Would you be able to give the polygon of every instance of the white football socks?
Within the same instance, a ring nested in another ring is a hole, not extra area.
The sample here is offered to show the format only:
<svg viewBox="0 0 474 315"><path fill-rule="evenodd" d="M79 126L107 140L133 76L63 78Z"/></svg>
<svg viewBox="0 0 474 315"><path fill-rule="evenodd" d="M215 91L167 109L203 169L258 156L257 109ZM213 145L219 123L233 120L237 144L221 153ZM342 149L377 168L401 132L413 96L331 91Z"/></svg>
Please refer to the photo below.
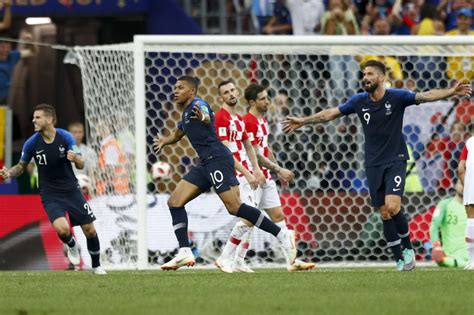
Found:
<svg viewBox="0 0 474 315"><path fill-rule="evenodd" d="M239 220L239 221L234 227L226 243L221 256L226 259L230 259L235 255L235 251L236 249L242 241L243 238L245 234L253 228L248 226L243 222Z"/></svg>

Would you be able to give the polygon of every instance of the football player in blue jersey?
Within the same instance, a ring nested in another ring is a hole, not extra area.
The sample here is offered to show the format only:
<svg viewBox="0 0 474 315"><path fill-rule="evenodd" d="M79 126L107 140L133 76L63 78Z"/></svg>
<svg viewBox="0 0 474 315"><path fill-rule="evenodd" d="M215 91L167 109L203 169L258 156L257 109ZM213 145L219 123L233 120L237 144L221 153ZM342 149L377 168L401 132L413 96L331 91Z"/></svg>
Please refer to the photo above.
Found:
<svg viewBox="0 0 474 315"><path fill-rule="evenodd" d="M287 117L284 123L284 131L290 133L307 124L312 124L328 122L344 115L357 114L362 123L365 139L365 164L372 206L379 210L383 221L384 234L388 245L391 249L399 271L415 269L415 257L410 240L408 221L401 207L401 199L404 189L408 154L402 133L403 115L407 106L444 99L453 96L469 97L472 93L472 87L468 84L458 82L454 87L447 89L437 89L416 93L403 89L385 89L385 82L386 66L377 60L369 60L364 64L362 84L366 92L356 94L345 103L337 107L323 110L313 115L305 117Z"/></svg>
<svg viewBox="0 0 474 315"><path fill-rule="evenodd" d="M89 205L79 189L78 182L73 172L72 163L79 169L84 168L84 162L77 147L72 134L65 130L55 127L56 119L56 113L53 106L46 104L40 104L34 108L33 121L35 132L24 144L21 157L19 163L9 169L4 168L0 170L0 176L6 179L20 176L25 170L30 160L34 159L38 169L40 194L43 205L48 217L59 237L68 247L68 257L72 264L76 265L80 264L80 254L77 242L72 235L69 223L66 218L66 211L69 215L71 226L80 225L87 240L87 245L92 262L93 274L107 274L100 264L100 243L93 222L96 219Z"/></svg>
<svg viewBox="0 0 474 315"><path fill-rule="evenodd" d="M239 183L235 175L234 160L231 152L217 137L214 124L214 115L209 105L202 99L196 97L198 85L197 79L191 76L184 76L177 79L174 89L174 100L182 114L181 120L178 124L177 129L168 136L164 137L159 135L154 139L154 150L158 154L164 146L176 143L186 135L199 157L200 163L192 168L182 179L170 196L168 204L172 218L172 222L175 234L179 244L178 254L171 260L160 267L164 270L175 270L184 266L192 266L196 263L190 248L188 236L188 219L185 207L187 203L212 187L221 199L229 213L249 221L255 226L275 236L281 243L288 265L292 265L296 257L296 250L293 233L280 228L257 209L241 202L239 194Z"/></svg>

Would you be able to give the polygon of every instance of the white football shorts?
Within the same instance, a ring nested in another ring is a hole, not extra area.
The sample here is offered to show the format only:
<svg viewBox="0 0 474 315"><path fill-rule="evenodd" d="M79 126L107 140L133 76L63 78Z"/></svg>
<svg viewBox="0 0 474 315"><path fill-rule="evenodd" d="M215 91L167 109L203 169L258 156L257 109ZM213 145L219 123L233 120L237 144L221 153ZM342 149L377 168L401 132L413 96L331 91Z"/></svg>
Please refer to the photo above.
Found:
<svg viewBox="0 0 474 315"><path fill-rule="evenodd" d="M263 187L258 187L255 194L258 205L257 208L261 210L266 210L278 207L282 206L281 205L280 197L277 188L275 181L272 179L267 180Z"/></svg>

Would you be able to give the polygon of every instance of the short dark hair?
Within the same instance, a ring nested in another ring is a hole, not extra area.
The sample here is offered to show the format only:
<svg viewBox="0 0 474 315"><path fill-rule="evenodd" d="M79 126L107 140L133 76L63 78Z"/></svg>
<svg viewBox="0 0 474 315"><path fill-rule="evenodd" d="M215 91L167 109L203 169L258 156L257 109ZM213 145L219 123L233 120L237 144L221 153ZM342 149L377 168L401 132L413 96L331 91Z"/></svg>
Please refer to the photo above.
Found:
<svg viewBox="0 0 474 315"><path fill-rule="evenodd" d="M177 81L184 81L189 84L189 85L197 90L199 85L199 80L195 77L187 75L186 75L178 78Z"/></svg>
<svg viewBox="0 0 474 315"><path fill-rule="evenodd" d="M56 124L57 120L56 112L54 107L52 105L46 104L43 103L36 106L35 105L34 111L36 111L40 110L44 112L47 115L51 116L53 119L53 124Z"/></svg>
<svg viewBox="0 0 474 315"><path fill-rule="evenodd" d="M262 85L257 84L253 83L254 84L251 84L245 89L244 96L247 102L250 103L251 100L256 101L259 93L263 92L267 88Z"/></svg>
<svg viewBox="0 0 474 315"><path fill-rule="evenodd" d="M363 68L364 69L367 67L374 67L378 69L385 75L386 73L386 69L385 64L377 60L368 60L368 61L364 63Z"/></svg>
<svg viewBox="0 0 474 315"><path fill-rule="evenodd" d="M221 92L220 94L220 89L223 85L224 86L228 84L232 84L230 83L234 84L235 87L235 83L232 79L228 79L228 80L221 81L218 85L218 91L220 96Z"/></svg>

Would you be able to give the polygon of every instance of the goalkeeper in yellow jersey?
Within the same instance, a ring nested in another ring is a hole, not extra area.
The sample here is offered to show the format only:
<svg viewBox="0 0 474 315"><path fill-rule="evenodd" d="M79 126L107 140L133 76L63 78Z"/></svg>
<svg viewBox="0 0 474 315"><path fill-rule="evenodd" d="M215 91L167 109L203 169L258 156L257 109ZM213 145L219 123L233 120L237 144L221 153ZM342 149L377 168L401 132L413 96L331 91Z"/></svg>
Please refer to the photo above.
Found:
<svg viewBox="0 0 474 315"><path fill-rule="evenodd" d="M467 221L467 217L463 201L463 185L459 180L455 187L455 196L441 200L436 207L430 226L430 238L433 245L432 254L432 258L439 266L446 267L466 267L468 259L467 250L467 245L465 241L465 232Z"/></svg>

